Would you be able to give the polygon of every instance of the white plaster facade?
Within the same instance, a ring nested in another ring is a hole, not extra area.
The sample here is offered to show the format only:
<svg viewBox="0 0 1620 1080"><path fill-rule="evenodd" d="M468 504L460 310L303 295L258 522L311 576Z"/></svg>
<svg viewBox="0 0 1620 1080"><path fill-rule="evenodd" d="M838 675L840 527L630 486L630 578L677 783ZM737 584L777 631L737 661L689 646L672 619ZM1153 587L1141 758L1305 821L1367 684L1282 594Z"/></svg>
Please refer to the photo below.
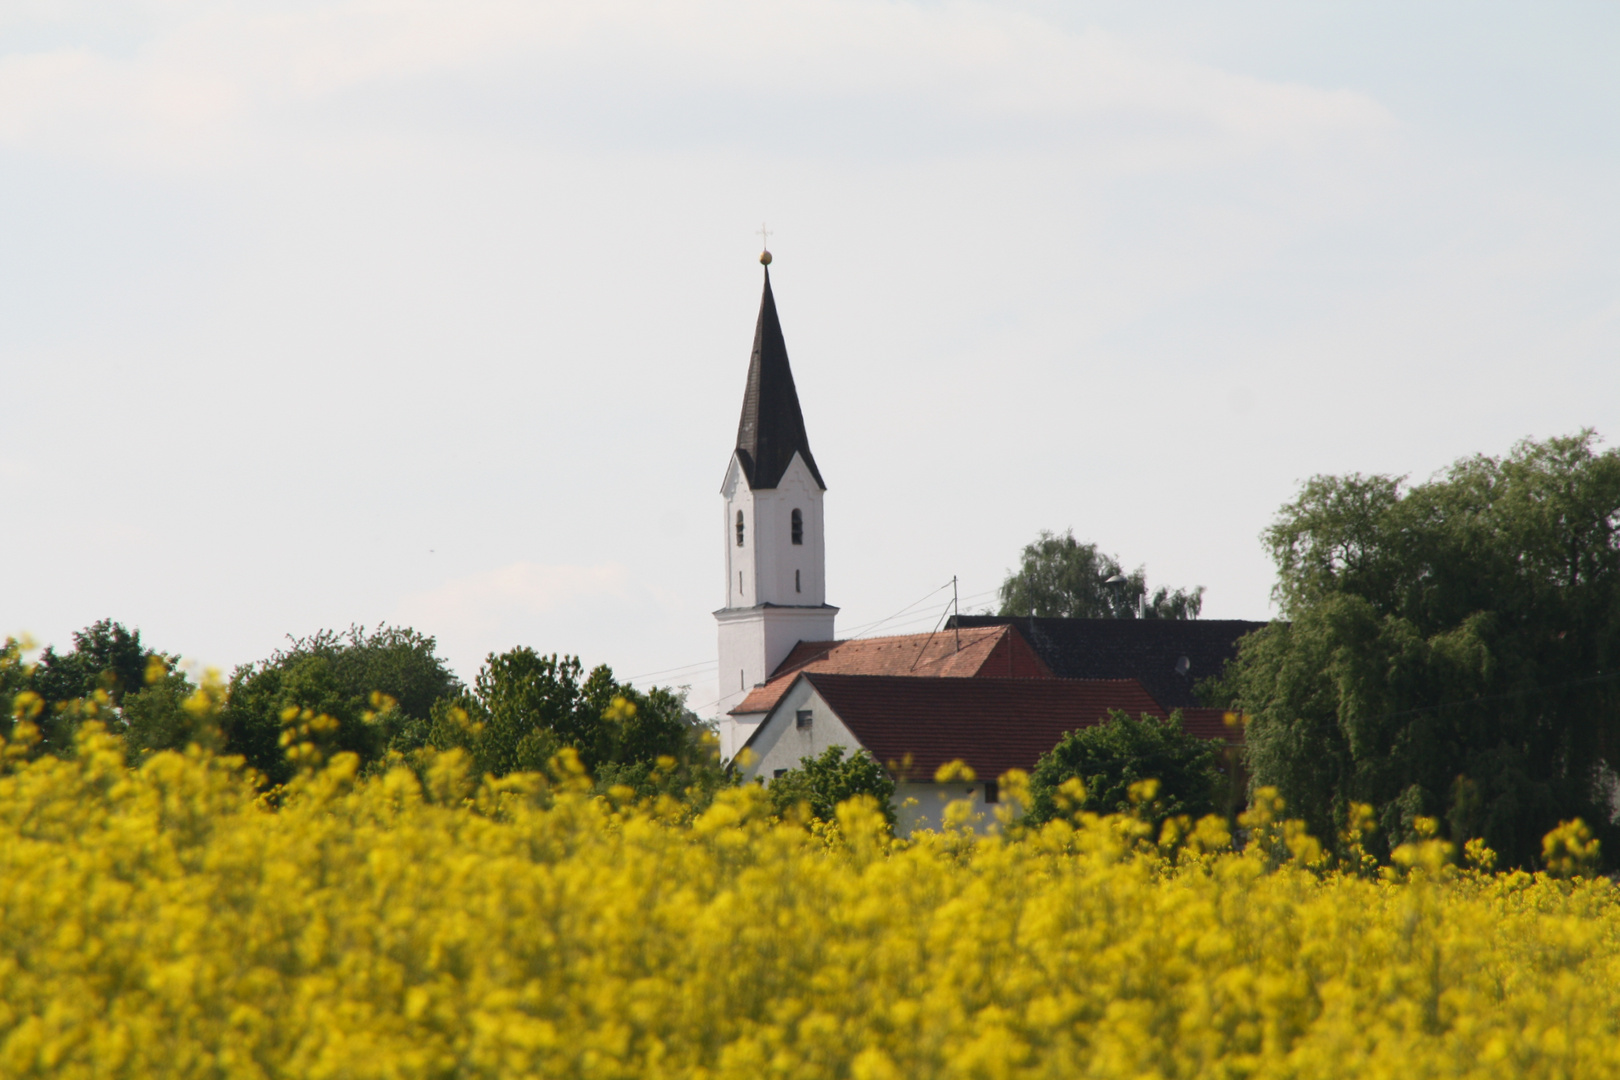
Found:
<svg viewBox="0 0 1620 1080"><path fill-rule="evenodd" d="M797 768L803 758L818 756L832 746L841 746L854 753L862 745L807 680L799 678L764 720L747 733L755 738L749 748L750 756L741 770L745 778L763 777L768 781L777 771ZM798 714L804 711L811 713L809 727L799 727Z"/></svg>
<svg viewBox="0 0 1620 1080"><path fill-rule="evenodd" d="M783 696L775 708L760 721L740 730L739 749L753 736L742 772L745 780L761 779L767 786L778 772L799 767L804 758L816 757L835 745L852 754L864 747L807 679L799 678ZM986 803L986 784L978 781L941 783L908 781L897 784L893 800L896 812L895 834L904 838L915 831L941 828L946 805L952 801L968 800L976 832L985 833L1000 822L996 811L1006 803ZM800 725L800 713L808 713L806 724Z"/></svg>
<svg viewBox="0 0 1620 1080"><path fill-rule="evenodd" d="M766 604L797 607L822 607L825 603L825 563L822 489L796 451L775 489L750 489L734 453L721 491L725 506L726 610ZM792 543L792 511L801 511L802 543ZM740 512L744 525L743 542L738 544L737 521Z"/></svg>
<svg viewBox="0 0 1620 1080"><path fill-rule="evenodd" d="M751 489L734 453L723 484L726 606L714 613L718 624L718 732L722 757L729 760L759 722L757 715L740 725L729 713L754 686L762 684L799 641L833 640L836 608L825 604L824 492L797 452L774 489ZM799 512L799 543L794 543L793 514Z"/></svg>
<svg viewBox="0 0 1620 1080"><path fill-rule="evenodd" d="M893 801L896 808L895 834L903 838L921 830L938 830L942 825L946 806L953 801L965 800L969 803L974 831L983 835L999 824L998 810L1017 809L1004 799L994 804L986 802L987 787L982 781L941 783L927 782L897 783Z"/></svg>

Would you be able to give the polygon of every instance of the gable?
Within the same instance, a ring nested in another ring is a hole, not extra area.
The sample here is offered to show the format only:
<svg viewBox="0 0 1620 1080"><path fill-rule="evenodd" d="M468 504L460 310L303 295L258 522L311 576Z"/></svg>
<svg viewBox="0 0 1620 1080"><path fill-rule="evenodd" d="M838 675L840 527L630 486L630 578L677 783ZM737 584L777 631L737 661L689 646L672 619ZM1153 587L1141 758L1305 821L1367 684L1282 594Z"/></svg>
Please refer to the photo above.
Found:
<svg viewBox="0 0 1620 1080"><path fill-rule="evenodd" d="M821 488L799 452L795 451L778 481L774 486L777 491L809 494L813 492L819 492Z"/></svg>
<svg viewBox="0 0 1620 1080"><path fill-rule="evenodd" d="M743 466L735 450L729 460L720 491L723 497L729 500L745 481Z"/></svg>
<svg viewBox="0 0 1620 1080"><path fill-rule="evenodd" d="M754 758L742 772L746 778L762 777L769 781L776 770L798 768L804 757L816 757L832 746L843 746L849 755L866 748L808 681L801 678L793 683L781 697L776 706L760 723L739 752L746 751ZM810 727L798 727L798 714L801 710L811 713Z"/></svg>

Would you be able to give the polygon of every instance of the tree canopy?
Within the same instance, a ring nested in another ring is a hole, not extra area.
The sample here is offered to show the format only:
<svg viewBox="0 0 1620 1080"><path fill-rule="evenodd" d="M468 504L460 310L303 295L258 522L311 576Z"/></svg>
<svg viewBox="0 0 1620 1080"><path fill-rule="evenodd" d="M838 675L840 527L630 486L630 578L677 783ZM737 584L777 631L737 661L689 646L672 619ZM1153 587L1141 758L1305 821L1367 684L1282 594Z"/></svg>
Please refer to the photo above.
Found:
<svg viewBox="0 0 1620 1080"><path fill-rule="evenodd" d="M1224 779L1218 768L1217 746L1182 729L1179 711L1166 720L1147 715L1135 718L1113 709L1105 722L1068 733L1059 744L1040 758L1030 776L1029 822L1039 824L1065 813L1059 790L1070 778L1082 781L1085 797L1066 810L1085 810L1101 814L1136 812L1144 815L1157 832L1165 818L1183 814L1195 820L1217 810L1217 796ZM1132 798L1132 786L1148 780L1158 781L1156 795L1140 804Z"/></svg>
<svg viewBox="0 0 1620 1080"><path fill-rule="evenodd" d="M1319 838L1338 836L1354 802L1375 808L1383 850L1419 835L1418 817L1437 817L1456 843L1479 837L1514 866L1534 863L1540 838L1561 820L1581 816L1602 835L1604 851L1616 850L1611 822L1620 723L1620 451L1599 451L1592 431L1518 445L1505 457L1463 458L1433 480L1413 485L1390 475L1317 476L1309 481L1264 534L1279 573L1274 595L1285 619L1247 638L1211 695L1249 715L1248 758L1254 784L1275 786Z"/></svg>
<svg viewBox="0 0 1620 1080"><path fill-rule="evenodd" d="M1009 572L1000 588L1000 614L1069 618L1196 618L1201 610L1203 586L1188 590L1159 588L1149 596L1144 567L1125 574L1117 557L1101 553L1096 544L1077 542L1071 530L1061 535L1043 530L1037 539L1023 548L1019 569Z"/></svg>
<svg viewBox="0 0 1620 1080"><path fill-rule="evenodd" d="M569 747L603 790L617 784L643 794L692 788L710 792L724 782L712 737L687 708L683 695L660 687L644 692L616 680L611 668L603 664L586 673L578 656L544 655L524 646L487 657L471 691L453 699L442 699L435 707L427 741L437 749L461 748L471 755L478 770L498 777L514 771L543 771L557 752Z"/></svg>
<svg viewBox="0 0 1620 1080"><path fill-rule="evenodd" d="M195 708L196 687L177 666L176 658L145 647L138 632L105 619L74 635L75 649L64 654L47 648L38 663L25 663L23 643L8 638L0 646L0 722L4 738L19 715L29 717L40 732L31 753L70 756L81 723L92 718L123 739L129 760L195 743L241 757L269 790L290 780L301 765L289 755L353 752L368 771L398 761L424 773L437 751L461 750L477 773L548 772L558 752L570 749L602 793L630 791L639 797L669 795L700 805L736 778L720 767L712 734L686 706L684 694L657 686L644 691L617 680L605 664L586 673L579 659L521 647L489 656L469 690L437 653L435 638L403 626L320 631L297 639L262 662L237 667L217 707Z"/></svg>
<svg viewBox="0 0 1620 1080"><path fill-rule="evenodd" d="M288 713L330 716L339 725L331 738L332 750L356 752L365 763L376 760L389 749L408 751L425 745L435 702L462 694L463 686L437 652L435 639L409 628L383 626L369 633L357 626L343 632L326 630L298 639L260 664L240 666L233 675L221 721L227 752L241 755L273 784L285 781L293 773L281 741Z"/></svg>
<svg viewBox="0 0 1620 1080"><path fill-rule="evenodd" d="M131 705L146 710L164 693L189 694L189 683L174 671L176 658L145 646L139 632L110 619L102 619L73 634L73 648L63 654L48 646L30 668L23 667L18 643L8 641L5 648L14 661L0 679L0 691L6 691L3 723L11 723L11 701L16 694L28 691L38 696L41 752L64 754L71 752L74 732L90 704L99 702L96 711L116 728ZM163 684L154 689L147 686L149 682Z"/></svg>

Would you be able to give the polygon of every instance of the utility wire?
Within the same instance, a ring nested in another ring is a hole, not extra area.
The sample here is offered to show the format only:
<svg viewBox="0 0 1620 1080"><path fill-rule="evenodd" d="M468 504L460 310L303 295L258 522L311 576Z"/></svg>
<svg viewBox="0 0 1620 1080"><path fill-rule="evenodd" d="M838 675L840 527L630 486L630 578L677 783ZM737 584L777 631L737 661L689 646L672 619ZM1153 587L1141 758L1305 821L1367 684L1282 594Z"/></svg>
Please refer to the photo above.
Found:
<svg viewBox="0 0 1620 1080"><path fill-rule="evenodd" d="M930 611L917 613L899 622L893 622L905 612L898 613L876 623L867 625L870 629L864 628L850 636L853 638L863 637L880 627L886 630L893 630L901 627L919 624L927 624L937 617ZM964 600L971 601L993 594L996 590L990 590L982 593L969 595ZM944 588L950 587L948 582Z"/></svg>
<svg viewBox="0 0 1620 1080"><path fill-rule="evenodd" d="M925 603L938 593L951 587L951 583L947 582L941 586L928 592L924 596L900 609L890 616L858 627L851 634L852 638L865 636L880 627L911 612L919 606Z"/></svg>
<svg viewBox="0 0 1620 1080"><path fill-rule="evenodd" d="M627 676L627 681L633 682L637 680L662 675L689 672L696 675L702 668L717 666L719 660L707 660L635 675Z"/></svg>

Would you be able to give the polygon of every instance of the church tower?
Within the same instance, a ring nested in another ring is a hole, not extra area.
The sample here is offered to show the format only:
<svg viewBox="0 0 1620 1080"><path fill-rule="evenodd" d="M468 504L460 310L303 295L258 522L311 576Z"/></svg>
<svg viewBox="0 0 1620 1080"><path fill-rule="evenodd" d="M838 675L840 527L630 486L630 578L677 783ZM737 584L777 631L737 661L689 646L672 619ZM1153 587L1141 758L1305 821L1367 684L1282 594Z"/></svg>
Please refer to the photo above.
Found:
<svg viewBox="0 0 1620 1080"><path fill-rule="evenodd" d="M765 279L735 447L721 489L724 504L725 606L718 611L720 740L722 757L730 758L743 741L728 714L754 686L762 684L799 641L832 641L837 608L826 604L823 505L825 486L810 449L769 278L770 253L761 254Z"/></svg>

